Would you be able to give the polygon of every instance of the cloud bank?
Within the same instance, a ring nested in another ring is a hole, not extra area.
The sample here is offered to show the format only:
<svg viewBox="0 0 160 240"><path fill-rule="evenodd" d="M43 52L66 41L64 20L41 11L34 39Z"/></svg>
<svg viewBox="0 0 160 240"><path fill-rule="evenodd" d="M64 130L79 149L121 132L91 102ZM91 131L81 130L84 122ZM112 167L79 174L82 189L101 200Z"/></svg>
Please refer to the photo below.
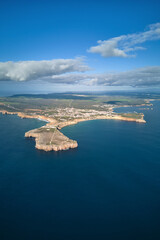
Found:
<svg viewBox="0 0 160 240"><path fill-rule="evenodd" d="M101 55L103 57L132 57L136 55L132 54L129 54L138 50L142 50L146 49L142 47L139 45L147 41L157 40L160 39L160 23L156 23L148 26L148 30L139 33L124 35L106 40L102 41L100 39L97 43L99 44L97 46L93 46L87 51L93 53L97 53Z"/></svg>
<svg viewBox="0 0 160 240"><path fill-rule="evenodd" d="M58 59L47 61L46 60L42 61L27 61L11 62L13 61L5 62L0 62L0 80L5 81L5 80L22 81L20 82L25 81L41 79L47 78L52 76L71 72L83 72L89 70L88 66L84 64L83 58L78 58L74 59Z"/></svg>
<svg viewBox="0 0 160 240"><path fill-rule="evenodd" d="M124 72L114 73L93 74L70 74L53 76L49 81L51 82L58 83L65 83L70 84L70 83L87 85L94 86L92 85L111 86L121 86L142 87L147 87L160 86L160 66L154 66L152 67L146 67L134 70Z"/></svg>
<svg viewBox="0 0 160 240"><path fill-rule="evenodd" d="M88 70L90 70L88 66L84 64L83 58L77 58L75 59L59 59L48 61L32 61L10 62L0 62L0 80L4 81L9 80L20 82L35 80L41 80L47 82L59 84L80 84L90 86L122 86L143 87L147 87L160 86L160 66L146 67L134 70L123 72L109 73L89 74L83 73Z"/></svg>

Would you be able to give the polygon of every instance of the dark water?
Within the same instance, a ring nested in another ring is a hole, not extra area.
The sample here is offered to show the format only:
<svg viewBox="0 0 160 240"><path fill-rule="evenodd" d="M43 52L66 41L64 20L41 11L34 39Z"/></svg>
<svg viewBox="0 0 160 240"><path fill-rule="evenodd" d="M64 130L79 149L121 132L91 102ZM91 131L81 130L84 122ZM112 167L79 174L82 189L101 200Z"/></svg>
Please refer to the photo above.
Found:
<svg viewBox="0 0 160 240"><path fill-rule="evenodd" d="M63 133L72 138L78 140L79 146L77 149L54 153L56 152L45 153L34 148L34 140L24 138L24 132L44 124L37 120L26 119L22 120L15 116L4 116L0 115L0 239L3 240L30 240L34 239L43 240L62 240L100 239L126 240L135 239L137 240L160 239L160 122L160 102L155 102L153 110L143 110L147 124L140 124L132 122L124 122L113 120L100 120L80 123L74 126L70 126L63 129Z"/></svg>

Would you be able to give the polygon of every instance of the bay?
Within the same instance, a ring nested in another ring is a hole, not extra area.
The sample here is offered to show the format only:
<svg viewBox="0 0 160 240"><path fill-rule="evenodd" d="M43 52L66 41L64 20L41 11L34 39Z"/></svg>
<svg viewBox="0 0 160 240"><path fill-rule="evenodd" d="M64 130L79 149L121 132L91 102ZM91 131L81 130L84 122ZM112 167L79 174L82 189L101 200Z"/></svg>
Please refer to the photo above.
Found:
<svg viewBox="0 0 160 240"><path fill-rule="evenodd" d="M26 131L39 127L46 123L37 120L25 119L21 119L14 115L0 115L0 239L8 240L19 239L62 239L66 240L70 239L111 239L116 240L127 239L160 239L160 146L160 102L153 101L153 111L151 107L147 110L141 108L117 109L115 111L132 111L143 112L146 124L113 120L98 120L83 122L76 125L66 127L61 131L67 136L78 141L78 148L66 151L54 152L44 152L35 149L35 143L33 139L25 139L24 135Z"/></svg>

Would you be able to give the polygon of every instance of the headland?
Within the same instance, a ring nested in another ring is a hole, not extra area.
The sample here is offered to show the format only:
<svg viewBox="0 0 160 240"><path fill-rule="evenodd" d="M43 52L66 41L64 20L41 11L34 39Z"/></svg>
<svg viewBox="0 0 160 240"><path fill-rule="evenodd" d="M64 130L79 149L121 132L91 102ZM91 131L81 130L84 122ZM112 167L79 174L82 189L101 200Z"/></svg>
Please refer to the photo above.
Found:
<svg viewBox="0 0 160 240"><path fill-rule="evenodd" d="M76 124L83 121L87 121L99 119L110 119L123 121L127 121L141 123L145 123L144 117L143 113L115 113L113 108L119 106L108 103L97 101L95 105L95 100L78 100L78 104L74 99L69 99L69 101L62 99L47 100L42 99L14 98L0 98L0 112L3 114L15 114L22 118L27 118L38 119L46 122L46 125L40 128L34 129L29 131L25 133L25 137L34 138L36 143L35 147L40 150L49 151L56 151L79 147L77 141L70 139L59 131L64 127L71 125ZM145 104L149 104L149 102L143 103L137 106L144 106ZM124 106L129 106L127 105L121 105Z"/></svg>

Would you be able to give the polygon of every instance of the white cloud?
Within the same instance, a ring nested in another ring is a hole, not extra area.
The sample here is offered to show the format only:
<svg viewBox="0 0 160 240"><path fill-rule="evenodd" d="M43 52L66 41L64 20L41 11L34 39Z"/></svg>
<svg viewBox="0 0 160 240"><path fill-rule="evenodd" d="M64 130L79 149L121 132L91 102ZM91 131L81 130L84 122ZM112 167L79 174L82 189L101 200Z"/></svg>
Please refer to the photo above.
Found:
<svg viewBox="0 0 160 240"><path fill-rule="evenodd" d="M50 79L49 80L50 82L59 83L71 83L87 85L94 86L94 85L109 86L122 86L141 87L145 87L160 86L160 66L154 66L152 67L146 67L134 70L124 72L114 73L93 74L68 74L56 76L54 76Z"/></svg>
<svg viewBox="0 0 160 240"><path fill-rule="evenodd" d="M11 62L13 61L5 62L0 62L0 80L5 81L3 80L23 81L34 80L47 78L52 76L70 72L83 72L90 69L89 68L88 66L84 64L83 58L77 58L75 59L58 59L47 61L46 60L42 61L27 61Z"/></svg>
<svg viewBox="0 0 160 240"><path fill-rule="evenodd" d="M104 57L132 57L136 55L132 54L128 54L128 53L137 51L138 50L142 50L146 49L140 46L139 45L147 41L156 40L160 39L160 23L156 23L148 26L148 30L144 31L144 32L132 34L124 35L106 40L103 41L99 40L97 46L93 46L87 51L93 53L97 53Z"/></svg>
<svg viewBox="0 0 160 240"><path fill-rule="evenodd" d="M14 62L10 62L0 63L0 80L11 80L19 82L23 82L31 80L38 80L32 82L44 84L46 82L57 84L66 84L70 85L73 84L78 86L78 84L89 86L122 86L141 87L145 87L160 86L160 66L151 66L123 72L106 73L92 74L82 73L89 68L84 64L82 59L58 59L60 60L44 61L32 61Z"/></svg>

